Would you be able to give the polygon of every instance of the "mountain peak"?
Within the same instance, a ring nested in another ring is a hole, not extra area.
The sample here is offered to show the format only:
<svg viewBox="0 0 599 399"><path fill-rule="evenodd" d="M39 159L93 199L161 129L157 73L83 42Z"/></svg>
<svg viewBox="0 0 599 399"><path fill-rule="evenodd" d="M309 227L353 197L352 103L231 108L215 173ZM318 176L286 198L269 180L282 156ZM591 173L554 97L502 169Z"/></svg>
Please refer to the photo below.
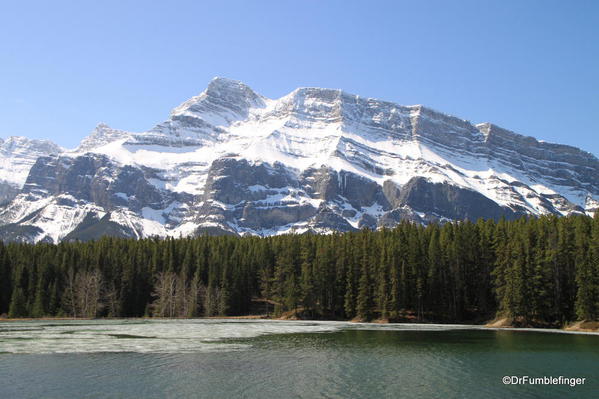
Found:
<svg viewBox="0 0 599 399"><path fill-rule="evenodd" d="M237 90L241 89L243 90L247 89L251 90L248 85L240 81L223 77L216 76L209 82L208 86L207 91L212 91L222 89Z"/></svg>
<svg viewBox="0 0 599 399"><path fill-rule="evenodd" d="M247 117L250 108L260 108L265 106L266 99L256 93L247 85L239 81L221 77L216 77L211 80L206 89L200 94L189 99L178 106L171 111L169 120L155 127L152 131L157 132L175 134L182 128L188 127L200 130L221 125L227 125L233 121Z"/></svg>
<svg viewBox="0 0 599 399"><path fill-rule="evenodd" d="M62 148L51 141L46 139L32 139L22 136L10 136L0 142L4 151L23 150L30 150L32 149L50 153L59 153L63 151Z"/></svg>
<svg viewBox="0 0 599 399"><path fill-rule="evenodd" d="M78 152L87 152L122 138L128 137L130 133L120 130L111 128L107 123L100 122L90 134L82 140L79 146L75 151Z"/></svg>
<svg viewBox="0 0 599 399"><path fill-rule="evenodd" d="M215 77L210 82L204 93L209 97L218 99L222 101L230 101L234 103L244 102L251 106L252 105L263 104L262 97L256 93L247 85L243 82L222 77Z"/></svg>
<svg viewBox="0 0 599 399"><path fill-rule="evenodd" d="M95 131L103 130L107 129L111 129L111 127L107 124L103 122L99 122L101 123L98 123L95 129Z"/></svg>

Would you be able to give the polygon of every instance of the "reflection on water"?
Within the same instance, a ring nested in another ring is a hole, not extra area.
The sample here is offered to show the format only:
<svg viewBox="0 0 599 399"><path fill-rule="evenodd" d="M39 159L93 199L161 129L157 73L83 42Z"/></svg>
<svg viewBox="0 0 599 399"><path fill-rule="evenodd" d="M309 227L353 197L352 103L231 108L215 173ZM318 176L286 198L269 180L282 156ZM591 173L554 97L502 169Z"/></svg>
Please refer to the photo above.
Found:
<svg viewBox="0 0 599 399"><path fill-rule="evenodd" d="M204 320L173 320L167 321L116 320L108 321L2 323L0 330L0 398L72 397L173 398L220 398L243 397L253 398L318 397L342 398L367 397L394 397L419 398L592 397L599 389L599 336L489 330L464 326L419 326L354 324L341 322L307 322ZM587 377L587 384L573 388L568 386L505 386L500 381L504 375Z"/></svg>

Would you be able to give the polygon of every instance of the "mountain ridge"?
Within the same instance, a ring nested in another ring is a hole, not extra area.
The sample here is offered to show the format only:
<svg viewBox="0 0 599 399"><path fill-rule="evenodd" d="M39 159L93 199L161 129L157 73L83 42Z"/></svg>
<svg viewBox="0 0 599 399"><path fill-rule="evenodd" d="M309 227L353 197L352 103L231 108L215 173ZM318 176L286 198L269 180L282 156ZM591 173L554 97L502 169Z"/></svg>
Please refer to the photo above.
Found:
<svg viewBox="0 0 599 399"><path fill-rule="evenodd" d="M25 241L76 239L77 224L96 219L110 230L133 237L191 235L207 231L212 233L269 235L290 232L324 232L391 226L403 220L424 223L484 217L497 218L547 214L594 213L599 206L599 160L592 154L572 146L543 142L486 122L477 124L419 105L406 106L351 94L339 89L299 88L278 99L265 98L240 81L215 77L204 91L175 107L167 119L144 133L129 132L112 128L102 123L74 149L36 154L26 178L16 192L7 193L8 202L0 208L0 238L10 239L19 233ZM21 234L30 225L31 235Z"/></svg>

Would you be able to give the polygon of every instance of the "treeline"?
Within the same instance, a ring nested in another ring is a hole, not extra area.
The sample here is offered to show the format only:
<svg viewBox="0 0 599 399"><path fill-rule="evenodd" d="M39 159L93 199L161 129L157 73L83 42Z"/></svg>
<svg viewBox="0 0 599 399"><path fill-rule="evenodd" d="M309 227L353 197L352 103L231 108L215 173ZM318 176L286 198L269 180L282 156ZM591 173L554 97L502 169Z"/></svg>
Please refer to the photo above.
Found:
<svg viewBox="0 0 599 399"><path fill-rule="evenodd" d="M67 316L74 317L137 317L142 316L187 317L248 314L263 306L275 316L289 311L308 318L452 321L480 321L498 316L511 318L523 324L556 325L575 320L597 320L599 313L599 217L572 216L566 217L545 216L531 219L450 223L425 227L405 222L393 229L321 235L287 235L264 238L255 237L205 236L193 238L128 240L107 237L94 242L50 244L0 244L0 313L13 317Z"/></svg>

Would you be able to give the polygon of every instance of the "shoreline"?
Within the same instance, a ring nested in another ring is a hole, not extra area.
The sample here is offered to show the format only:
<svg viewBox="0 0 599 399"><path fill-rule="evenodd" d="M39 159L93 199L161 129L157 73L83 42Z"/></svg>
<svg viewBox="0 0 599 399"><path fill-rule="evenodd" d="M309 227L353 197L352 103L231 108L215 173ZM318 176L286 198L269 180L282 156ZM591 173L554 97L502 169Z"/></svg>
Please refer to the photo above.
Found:
<svg viewBox="0 0 599 399"><path fill-rule="evenodd" d="M30 322L43 321L75 321L130 320L171 320L175 321L184 320L254 320L277 321L304 322L337 322L376 326L387 325L392 326L396 325L407 326L429 325L434 326L458 327L465 329L471 329L497 331L520 331L524 332L528 331L554 333L595 335L599 335L599 322L585 322L579 321L560 328L520 327L507 324L505 319L491 321L483 324L438 323L430 322L382 322L379 320L375 320L368 322L349 320L298 319L282 318L274 318L263 315L245 315L241 316L226 316L220 317L216 316L189 318L134 317L128 318L123 317L113 318L85 318L63 317L21 318L0 318L0 323Z"/></svg>

